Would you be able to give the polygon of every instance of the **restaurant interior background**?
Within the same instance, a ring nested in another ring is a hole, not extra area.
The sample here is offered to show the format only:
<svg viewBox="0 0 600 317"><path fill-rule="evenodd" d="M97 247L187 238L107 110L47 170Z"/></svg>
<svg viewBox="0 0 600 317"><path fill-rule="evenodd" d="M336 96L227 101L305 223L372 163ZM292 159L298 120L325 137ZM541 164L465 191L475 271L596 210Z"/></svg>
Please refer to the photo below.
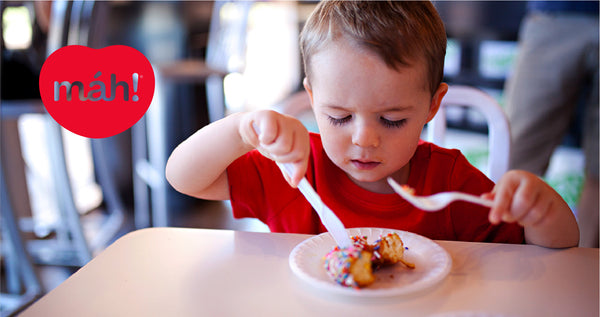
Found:
<svg viewBox="0 0 600 317"><path fill-rule="evenodd" d="M254 220L232 218L227 202L202 201L181 195L165 184L163 163L175 146L201 127L222 114L208 111L214 85L224 93L225 113L263 108L273 108L294 113L314 132L316 127L309 111L293 108L304 99L290 99L301 87L302 70L297 41L299 30L317 2L272 1L266 2L220 2L217 11L212 1L164 2L113 1L96 3L94 19L95 47L122 44L136 48L147 57L163 80L160 84L163 102L156 115L144 119L146 151L157 151L158 161L140 164L134 159L136 142L131 129L103 141L103 152L93 151L89 140L63 130L66 159L74 201L86 239L91 240L110 217L106 201L107 189L99 186L97 167L100 156L111 176L123 214L113 225L113 233L106 245L129 231L152 225L266 231L266 227ZM449 38L445 70L447 83L471 85L483 89L503 104L503 84L510 73L518 47L516 40L519 24L525 12L525 2L508 2L481 1L458 2L435 2L445 22ZM44 113L24 113L15 118L6 117L7 107L3 106L2 129L2 155L5 178L8 170L20 172L26 182L7 181L7 189L21 188L20 193L10 193L11 200L27 200L25 209L14 208L29 251L37 248L33 242L57 238L56 228L65 225L59 209L48 159ZM47 36L39 24L40 10L33 2L3 1L2 6L2 101L40 98L35 85L45 53ZM580 137L574 128L553 157L545 179L560 192L572 207L576 205L583 179L583 157L579 148ZM450 127L448 146L461 148L475 166L484 166L487 158L487 127L481 114L460 108L447 112ZM43 252L52 252L51 246L31 253L46 291L51 290L76 270L79 264L56 265L45 260ZM148 211L164 203L168 212L162 221L147 216L140 220L136 207L135 181L150 184L157 183L165 185L163 193L145 188L141 192L150 201ZM5 277L7 241L4 223L2 229L2 293L7 294L10 280ZM215 76L198 76L192 73L200 65L218 68ZM31 85L21 83L20 67L29 68ZM153 195L164 195L164 202L155 202ZM21 96L10 86L24 88ZM101 251L102 245L91 253Z"/></svg>

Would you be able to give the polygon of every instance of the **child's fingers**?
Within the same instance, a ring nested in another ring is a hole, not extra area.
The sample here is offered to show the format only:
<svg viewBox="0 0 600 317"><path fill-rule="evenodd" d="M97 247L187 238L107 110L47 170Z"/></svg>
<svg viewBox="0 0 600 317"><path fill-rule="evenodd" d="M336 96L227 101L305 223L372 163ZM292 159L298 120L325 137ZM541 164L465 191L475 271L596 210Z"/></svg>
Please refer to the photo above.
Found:
<svg viewBox="0 0 600 317"><path fill-rule="evenodd" d="M484 199L493 201L494 199L495 194L494 192L491 192L482 194L481 195L480 197Z"/></svg>
<svg viewBox="0 0 600 317"><path fill-rule="evenodd" d="M299 161L291 163L286 163L280 166L283 175L285 179L290 185L291 187L296 188L303 177L306 173L307 165L307 161Z"/></svg>
<svg viewBox="0 0 600 317"><path fill-rule="evenodd" d="M284 117L275 118L275 117L267 123L263 123L261 126L265 125L265 128L259 128L260 132L259 139L261 148L270 153L273 158L279 162L285 162L294 161L298 159L297 157L285 158L283 157L295 151L297 144L297 134L296 127L294 127L295 122L291 122Z"/></svg>
<svg viewBox="0 0 600 317"><path fill-rule="evenodd" d="M489 220L492 224L498 224L502 221L510 222L515 221L510 214L510 207L512 202L513 194L515 190L514 185L507 181L501 180L494 188L492 194L494 198L494 204L490 211L489 216L488 214Z"/></svg>
<svg viewBox="0 0 600 317"><path fill-rule="evenodd" d="M502 217L503 211L505 208L499 205L498 200L498 194L494 192L494 202L492 208L491 208L488 216L489 220L492 224L498 224L502 221Z"/></svg>
<svg viewBox="0 0 600 317"><path fill-rule="evenodd" d="M496 224L500 223L502 221L508 221L508 219L505 212L501 211L506 208L502 206L498 206L494 205L496 204L495 202L493 207L491 208L488 216L491 223ZM481 198L488 200L495 201L496 194L495 193L495 189L494 191L487 193L481 194Z"/></svg>
<svg viewBox="0 0 600 317"><path fill-rule="evenodd" d="M299 181L295 182L294 182L293 178L289 175L288 174L287 172L283 171L282 172L284 179L289 183L291 187L296 188L298 184Z"/></svg>
<svg viewBox="0 0 600 317"><path fill-rule="evenodd" d="M267 120L262 120L258 125L260 130L259 139L260 143L264 146L269 145L276 141L278 137L279 129L278 124Z"/></svg>
<svg viewBox="0 0 600 317"><path fill-rule="evenodd" d="M513 196L512 203L510 209L511 214L518 222L522 222L532 211L536 205L540 198L540 192L530 179L525 178L520 182L516 191ZM537 215L533 215L530 217L537 217Z"/></svg>
<svg viewBox="0 0 600 317"><path fill-rule="evenodd" d="M286 131L281 131L280 135L277 136L276 140L272 140L271 143L263 143L262 138L260 144L262 148L269 152L274 159L279 162L285 162L294 161L300 158L296 157L293 157L295 144L294 134Z"/></svg>
<svg viewBox="0 0 600 317"><path fill-rule="evenodd" d="M292 187L296 187L306 172L310 149L308 132L301 122L296 119L270 111L265 111L256 114L252 119L251 125L256 133L258 142L255 146L263 155L279 163L288 164L292 165L293 169L284 168L283 176Z"/></svg>
<svg viewBox="0 0 600 317"><path fill-rule="evenodd" d="M254 147L258 147L260 143L259 136L261 133L261 129L256 121L255 122L254 114L247 114L242 120L239 130L240 135L245 143L250 145Z"/></svg>
<svg viewBox="0 0 600 317"><path fill-rule="evenodd" d="M305 176L308 162L306 161L308 160L302 160L304 161L300 161L293 163L294 169L294 174L291 178L290 183L294 189L298 185L302 178Z"/></svg>
<svg viewBox="0 0 600 317"><path fill-rule="evenodd" d="M518 222L523 226L534 226L540 224L546 217L550 209L552 204L551 200L543 200L538 198L536 202Z"/></svg>
<svg viewBox="0 0 600 317"><path fill-rule="evenodd" d="M490 222L492 223L496 223L500 221L500 220L499 216L496 215L495 210L493 207L490 210L488 217ZM493 201L495 200L495 187L494 190L491 192L485 193L480 195L481 198Z"/></svg>
<svg viewBox="0 0 600 317"><path fill-rule="evenodd" d="M501 221L510 222L517 222L523 226L535 226L541 224L548 216L552 211L553 199L544 199L544 188L539 186L540 182L538 177L532 174L520 171L511 171L504 175L491 193L483 194L482 197L493 197L494 205L489 214L489 219L491 223L496 224Z"/></svg>
<svg viewBox="0 0 600 317"><path fill-rule="evenodd" d="M258 128L259 140L262 146L269 145L277 141L281 138L281 134L285 133L286 129L284 125L285 120L285 116L281 114L270 110L265 111L261 111L257 113L256 122L255 124Z"/></svg>
<svg viewBox="0 0 600 317"><path fill-rule="evenodd" d="M501 209L495 206L491 208L491 209L488 216L490 223L495 224L499 224L502 220L503 222L503 217L504 211Z"/></svg>
<svg viewBox="0 0 600 317"><path fill-rule="evenodd" d="M260 144L262 149L269 153L271 158L280 163L287 163L307 160L310 149L308 133L299 129L289 128L287 129L281 129L279 134L276 140L270 144Z"/></svg>
<svg viewBox="0 0 600 317"><path fill-rule="evenodd" d="M241 129L243 134L242 135L242 140L247 144L255 148L259 148L260 144L259 138L258 136L253 129L246 127Z"/></svg>

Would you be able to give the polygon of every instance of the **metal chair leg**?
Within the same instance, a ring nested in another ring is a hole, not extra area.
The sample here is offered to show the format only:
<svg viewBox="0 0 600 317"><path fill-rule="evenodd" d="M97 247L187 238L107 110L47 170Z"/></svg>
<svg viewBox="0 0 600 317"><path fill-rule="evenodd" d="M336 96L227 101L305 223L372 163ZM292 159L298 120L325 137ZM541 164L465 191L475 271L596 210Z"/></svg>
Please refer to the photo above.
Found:
<svg viewBox="0 0 600 317"><path fill-rule="evenodd" d="M9 248L2 248L8 253L5 260L18 264L7 267L7 276L13 276L12 285L8 288L14 291L20 291L20 283L22 280L25 292L21 294L13 292L0 295L0 306L5 308L0 314L3 316L8 316L16 313L31 303L42 295L43 289L37 273L29 255L26 250L23 236L19 230L7 190L2 167L0 167L0 210L2 218L2 230L5 242L10 244ZM16 273L11 270L17 269Z"/></svg>

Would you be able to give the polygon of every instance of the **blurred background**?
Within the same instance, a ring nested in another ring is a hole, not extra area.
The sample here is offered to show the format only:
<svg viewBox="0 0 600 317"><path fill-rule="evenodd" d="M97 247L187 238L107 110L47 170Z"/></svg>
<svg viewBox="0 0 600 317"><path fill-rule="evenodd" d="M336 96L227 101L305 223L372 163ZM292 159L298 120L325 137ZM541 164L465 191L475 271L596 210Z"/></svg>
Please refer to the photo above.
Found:
<svg viewBox="0 0 600 317"><path fill-rule="evenodd" d="M297 36L317 1L218 2L206 1L142 1L60 2L2 1L1 5L2 21L2 55L1 76L3 199L15 217L15 225L41 286L37 296L52 289L118 237L133 230L151 226L165 226L266 231L267 227L255 220L232 218L228 202L202 201L181 195L168 186L164 177L164 163L175 146L206 124L233 112L270 108L296 115L312 131L318 130L301 92L303 74ZM79 44L99 48L117 44L128 45L142 52L154 66L157 77L157 93L147 115L133 128L113 137L101 140L90 140L52 126L39 101L38 76L46 56L54 49L69 44ZM451 84L462 84L480 88L504 105L504 83L511 74L518 48L518 29L527 9L524 1L434 1L446 25L449 40L445 68L445 81ZM582 118L576 116L570 131L554 154L545 178L574 209L577 204L583 181L583 157L578 129ZM482 115L466 108L454 108L447 112L450 129L446 146L460 148L474 165L483 166L487 159L487 126ZM6 312L19 301L11 296L26 293L27 284L21 277L18 247L11 246L17 237L8 235L10 225L3 211L2 242L2 306ZM66 176L67 182L60 185L55 179Z"/></svg>

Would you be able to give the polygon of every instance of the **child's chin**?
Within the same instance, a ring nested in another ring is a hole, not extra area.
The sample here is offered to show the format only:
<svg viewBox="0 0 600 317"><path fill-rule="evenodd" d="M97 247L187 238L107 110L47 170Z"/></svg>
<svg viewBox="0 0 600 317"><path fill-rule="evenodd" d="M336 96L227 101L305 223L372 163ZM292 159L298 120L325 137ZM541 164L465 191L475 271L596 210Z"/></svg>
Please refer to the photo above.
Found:
<svg viewBox="0 0 600 317"><path fill-rule="evenodd" d="M374 175L370 175L370 177L366 177L365 175L361 175L361 177L357 177L349 176L354 183L360 187L367 190L375 193L388 194L393 192L390 188L385 178L377 177Z"/></svg>
<svg viewBox="0 0 600 317"><path fill-rule="evenodd" d="M372 183L382 181L383 178L378 174L372 173L350 173L349 175L355 182Z"/></svg>

